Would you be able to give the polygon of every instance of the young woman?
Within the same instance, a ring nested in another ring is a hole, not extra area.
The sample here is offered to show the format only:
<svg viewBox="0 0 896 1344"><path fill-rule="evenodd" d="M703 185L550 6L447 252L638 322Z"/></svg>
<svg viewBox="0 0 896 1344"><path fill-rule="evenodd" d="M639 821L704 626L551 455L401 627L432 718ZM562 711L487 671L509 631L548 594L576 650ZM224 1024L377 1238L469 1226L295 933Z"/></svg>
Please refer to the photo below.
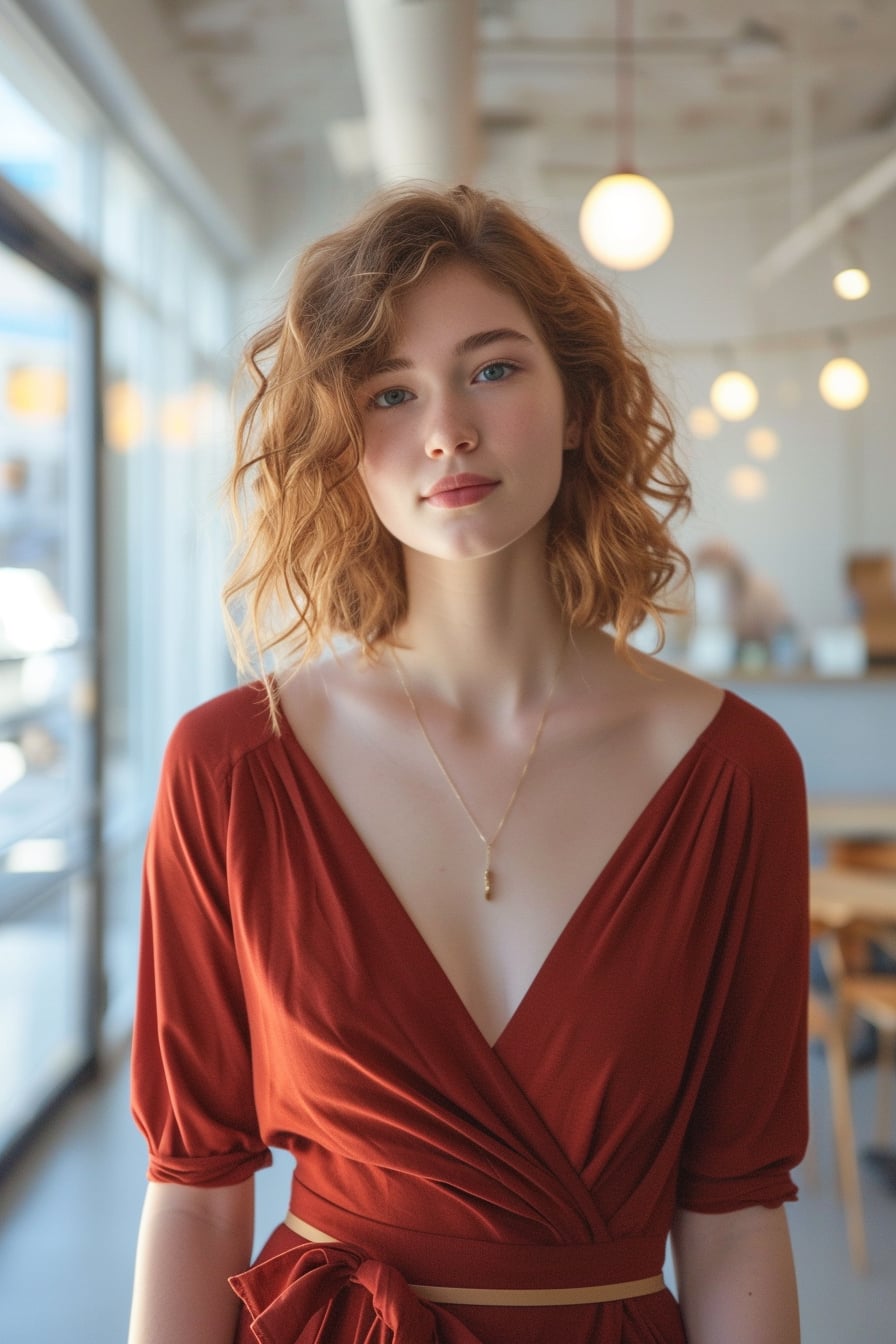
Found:
<svg viewBox="0 0 896 1344"><path fill-rule="evenodd" d="M358 220L305 253L285 312L249 349L257 390L241 426L232 489L244 503L243 554L227 595L240 609L236 646L258 679L187 714L171 738L147 852L144 927L134 1053L134 1109L152 1153L140 1241L130 1344L297 1344L424 1344L795 1344L800 1333L785 1211L806 1137L806 840L801 766L779 727L736 697L626 647L632 628L663 611L662 595L680 559L668 521L688 500L666 413L605 289L504 203L463 186L447 192L406 187L378 197ZM276 1145L297 1159L288 1213L250 1270L253 1177ZM671 1231L678 1301L660 1278Z"/></svg>

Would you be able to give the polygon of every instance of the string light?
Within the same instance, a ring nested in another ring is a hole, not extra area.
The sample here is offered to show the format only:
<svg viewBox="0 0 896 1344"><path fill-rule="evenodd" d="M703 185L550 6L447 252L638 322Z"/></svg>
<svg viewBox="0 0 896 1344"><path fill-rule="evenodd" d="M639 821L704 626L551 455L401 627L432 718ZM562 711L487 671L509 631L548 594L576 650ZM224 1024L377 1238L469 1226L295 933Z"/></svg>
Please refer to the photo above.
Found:
<svg viewBox="0 0 896 1344"><path fill-rule="evenodd" d="M731 494L736 498L745 502L754 502L764 497L767 492L768 483L764 473L757 468L749 465L742 465L732 469L728 475L728 487Z"/></svg>
<svg viewBox="0 0 896 1344"><path fill-rule="evenodd" d="M754 458L761 461L769 461L778 455L780 448L780 440L776 431L769 427L763 426L758 426L751 429L746 436L746 445L748 453Z"/></svg>
<svg viewBox="0 0 896 1344"><path fill-rule="evenodd" d="M688 414L687 421L689 428L696 438L707 439L714 437L720 431L720 421L715 412L709 406L699 405L692 408Z"/></svg>

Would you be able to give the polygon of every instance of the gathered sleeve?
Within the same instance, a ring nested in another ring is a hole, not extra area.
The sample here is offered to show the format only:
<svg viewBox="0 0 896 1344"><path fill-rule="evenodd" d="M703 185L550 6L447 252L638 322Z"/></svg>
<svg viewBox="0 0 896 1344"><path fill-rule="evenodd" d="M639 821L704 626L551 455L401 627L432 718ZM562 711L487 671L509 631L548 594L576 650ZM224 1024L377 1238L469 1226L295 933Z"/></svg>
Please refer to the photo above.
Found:
<svg viewBox="0 0 896 1344"><path fill-rule="evenodd" d="M807 999L808 995L808 840L805 789L801 761L779 726L766 719L771 731L757 735L745 782L743 847L719 950L717 984L720 1001L712 1015L715 1025L700 1086L685 1138L678 1184L678 1205L698 1212L727 1212L757 1204L774 1206L797 1197L790 1171L802 1160L808 1139Z"/></svg>
<svg viewBox="0 0 896 1344"><path fill-rule="evenodd" d="M132 1112L149 1145L149 1179L204 1187L236 1184L272 1161L259 1135L254 1103L248 1021L229 905L226 861L231 767L195 710L179 722L167 746L145 853L138 980L132 1060Z"/></svg>

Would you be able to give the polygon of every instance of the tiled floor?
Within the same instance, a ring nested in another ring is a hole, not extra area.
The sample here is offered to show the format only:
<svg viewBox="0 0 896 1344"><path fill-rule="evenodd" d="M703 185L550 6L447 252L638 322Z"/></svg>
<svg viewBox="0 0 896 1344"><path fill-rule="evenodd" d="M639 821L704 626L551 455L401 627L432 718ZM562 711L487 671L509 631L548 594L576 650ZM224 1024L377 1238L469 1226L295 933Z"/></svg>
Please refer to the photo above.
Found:
<svg viewBox="0 0 896 1344"><path fill-rule="evenodd" d="M119 1059L99 1084L83 1091L47 1131L26 1162L0 1187L0 1290L2 1338L10 1344L125 1344L133 1253L143 1189L144 1148L127 1112L127 1070ZM865 1210L872 1264L868 1278L855 1278L848 1266L842 1212L836 1199L821 1059L812 1057L812 1074L818 1174L814 1187L803 1179L801 1197L790 1213L800 1285L804 1344L896 1344L896 1197L864 1173ZM258 1226L261 1239L281 1216L289 1187L289 1164L282 1155L258 1179ZM870 1140L872 1076L864 1070L854 1078L854 1095L860 1144Z"/></svg>

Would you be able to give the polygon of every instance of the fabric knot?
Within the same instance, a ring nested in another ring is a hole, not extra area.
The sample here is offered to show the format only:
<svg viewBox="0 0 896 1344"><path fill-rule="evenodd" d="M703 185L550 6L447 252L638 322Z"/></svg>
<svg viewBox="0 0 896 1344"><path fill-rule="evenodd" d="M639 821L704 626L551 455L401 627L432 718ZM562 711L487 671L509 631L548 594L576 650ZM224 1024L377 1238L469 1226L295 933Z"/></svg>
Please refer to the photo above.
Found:
<svg viewBox="0 0 896 1344"><path fill-rule="evenodd" d="M417 1298L400 1272L392 1266L369 1258L359 1247L346 1243L304 1244L275 1256L230 1279L230 1284L250 1312L252 1334L262 1344L323 1344L328 1337L327 1322L334 1310L355 1320L367 1344L480 1344L452 1313L437 1306L429 1307ZM355 1289L362 1299L352 1304L349 1299Z"/></svg>
<svg viewBox="0 0 896 1344"><path fill-rule="evenodd" d="M381 1261L369 1259L362 1261L353 1278L369 1292L376 1315L391 1331L397 1344L432 1344L435 1339L435 1321L432 1313L413 1292L397 1269Z"/></svg>

